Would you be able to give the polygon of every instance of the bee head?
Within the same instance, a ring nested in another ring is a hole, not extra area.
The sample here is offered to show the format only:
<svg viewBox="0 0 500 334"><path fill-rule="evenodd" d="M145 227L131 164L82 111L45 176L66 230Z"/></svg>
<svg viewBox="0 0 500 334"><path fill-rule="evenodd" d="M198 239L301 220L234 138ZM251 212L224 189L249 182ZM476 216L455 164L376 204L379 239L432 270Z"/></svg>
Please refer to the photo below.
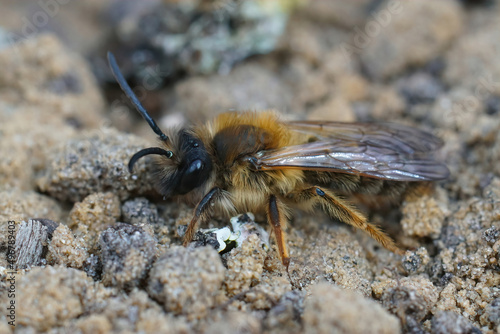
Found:
<svg viewBox="0 0 500 334"><path fill-rule="evenodd" d="M165 196L182 195L188 193L194 189L203 185L209 179L212 169L212 161L202 141L193 134L183 129L170 138L172 139L167 145L173 149L165 152L171 153L161 154L168 158L168 161L161 161L157 166L160 179L160 193Z"/></svg>
<svg viewBox="0 0 500 334"><path fill-rule="evenodd" d="M210 157L205 148L202 141L193 134L185 130L181 130L175 135L170 137L164 134L152 118L144 108L124 78L120 70L112 53L108 52L108 60L112 73L124 92L138 111L148 123L154 132L158 135L161 142L167 149L156 147L147 148L140 151L133 155L129 162L128 167L131 174L133 171L133 167L138 160L147 155L159 155L165 157L159 164L159 174L161 178L160 189L161 194L165 196L181 195L187 193L203 184L209 177L212 170L212 163Z"/></svg>

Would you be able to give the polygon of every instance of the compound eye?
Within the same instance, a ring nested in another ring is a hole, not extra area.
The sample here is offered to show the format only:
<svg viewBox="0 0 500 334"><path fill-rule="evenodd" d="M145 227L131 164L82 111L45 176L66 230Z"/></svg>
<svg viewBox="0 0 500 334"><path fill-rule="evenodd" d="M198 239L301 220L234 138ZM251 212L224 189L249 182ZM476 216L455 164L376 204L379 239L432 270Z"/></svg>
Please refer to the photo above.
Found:
<svg viewBox="0 0 500 334"><path fill-rule="evenodd" d="M197 159L198 160L193 161L190 165L186 171L186 176L190 176L197 173L199 171L203 169L203 163L201 160Z"/></svg>
<svg viewBox="0 0 500 334"><path fill-rule="evenodd" d="M190 163L188 167L183 171L181 179L176 190L176 194L184 194L189 192L195 188L203 184L207 179L209 175L211 169L211 165L206 166L204 162L200 159L196 159Z"/></svg>

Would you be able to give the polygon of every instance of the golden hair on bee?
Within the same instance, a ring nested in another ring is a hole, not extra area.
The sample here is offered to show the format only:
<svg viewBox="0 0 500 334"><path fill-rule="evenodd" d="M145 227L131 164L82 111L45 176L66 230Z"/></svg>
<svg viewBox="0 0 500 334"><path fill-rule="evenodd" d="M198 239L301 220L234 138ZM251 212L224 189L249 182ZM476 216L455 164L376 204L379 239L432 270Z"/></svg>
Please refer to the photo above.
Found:
<svg viewBox="0 0 500 334"><path fill-rule="evenodd" d="M386 248L394 252L402 253L391 238L374 225L368 222L366 217L344 198L348 196L395 198L420 184L446 178L449 173L445 165L433 159L432 153L442 145L441 141L431 134L411 127L389 123L354 123L303 121L284 122L277 111L270 110L259 112L234 112L222 113L209 122L180 129L171 129L165 134L142 106L123 77L113 55L108 52L108 58L113 75L133 104L159 138L159 147L145 148L130 158L129 167L131 174L136 161L146 155L159 155L158 162L159 192L166 197L178 196L197 204L184 237L184 245L190 244L198 224L208 221L215 210L231 216L239 212L264 212L274 234L282 263L288 268L290 259L286 242L286 227L292 207L311 211L318 206L332 218L351 225L364 231Z"/></svg>

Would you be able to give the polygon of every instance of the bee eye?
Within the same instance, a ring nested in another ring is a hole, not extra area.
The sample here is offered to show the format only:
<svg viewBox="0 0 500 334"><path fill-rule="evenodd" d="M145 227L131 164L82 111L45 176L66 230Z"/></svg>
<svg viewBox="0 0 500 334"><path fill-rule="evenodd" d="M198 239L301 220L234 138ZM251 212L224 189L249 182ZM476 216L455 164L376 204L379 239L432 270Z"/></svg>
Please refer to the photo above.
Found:
<svg viewBox="0 0 500 334"><path fill-rule="evenodd" d="M184 194L199 186L206 181L212 165L206 166L205 164L201 159L197 159L192 161L182 173L182 177L180 181L177 189L177 193Z"/></svg>
<svg viewBox="0 0 500 334"><path fill-rule="evenodd" d="M189 167L186 172L186 175L190 176L188 175L194 174L201 170L203 168L203 164L201 160L198 159L191 163Z"/></svg>

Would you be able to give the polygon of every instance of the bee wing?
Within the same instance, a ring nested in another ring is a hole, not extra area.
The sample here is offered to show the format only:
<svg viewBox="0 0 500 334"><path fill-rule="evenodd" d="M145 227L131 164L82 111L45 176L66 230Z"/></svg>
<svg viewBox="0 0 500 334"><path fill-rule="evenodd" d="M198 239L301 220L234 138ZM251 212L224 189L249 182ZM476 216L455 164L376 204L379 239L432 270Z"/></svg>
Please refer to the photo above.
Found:
<svg viewBox="0 0 500 334"><path fill-rule="evenodd" d="M309 143L270 150L261 151L256 154L252 162L257 170L267 170L288 168L353 174L389 180L411 181L437 180L447 178L449 171L445 165L432 159L428 153L436 149L441 145L441 141L432 135L422 131L404 126L391 124L359 123L337 123L295 122L290 124L295 130L312 134L318 140Z"/></svg>
<svg viewBox="0 0 500 334"><path fill-rule="evenodd" d="M289 127L296 131L309 134L321 140L336 139L355 142L380 147L386 147L394 150L399 153L412 154L419 152L426 152L435 151L443 145L442 141L431 133L415 128L399 124L382 122L383 123L366 123L356 122L352 123L334 122L310 121L295 121L288 123Z"/></svg>

